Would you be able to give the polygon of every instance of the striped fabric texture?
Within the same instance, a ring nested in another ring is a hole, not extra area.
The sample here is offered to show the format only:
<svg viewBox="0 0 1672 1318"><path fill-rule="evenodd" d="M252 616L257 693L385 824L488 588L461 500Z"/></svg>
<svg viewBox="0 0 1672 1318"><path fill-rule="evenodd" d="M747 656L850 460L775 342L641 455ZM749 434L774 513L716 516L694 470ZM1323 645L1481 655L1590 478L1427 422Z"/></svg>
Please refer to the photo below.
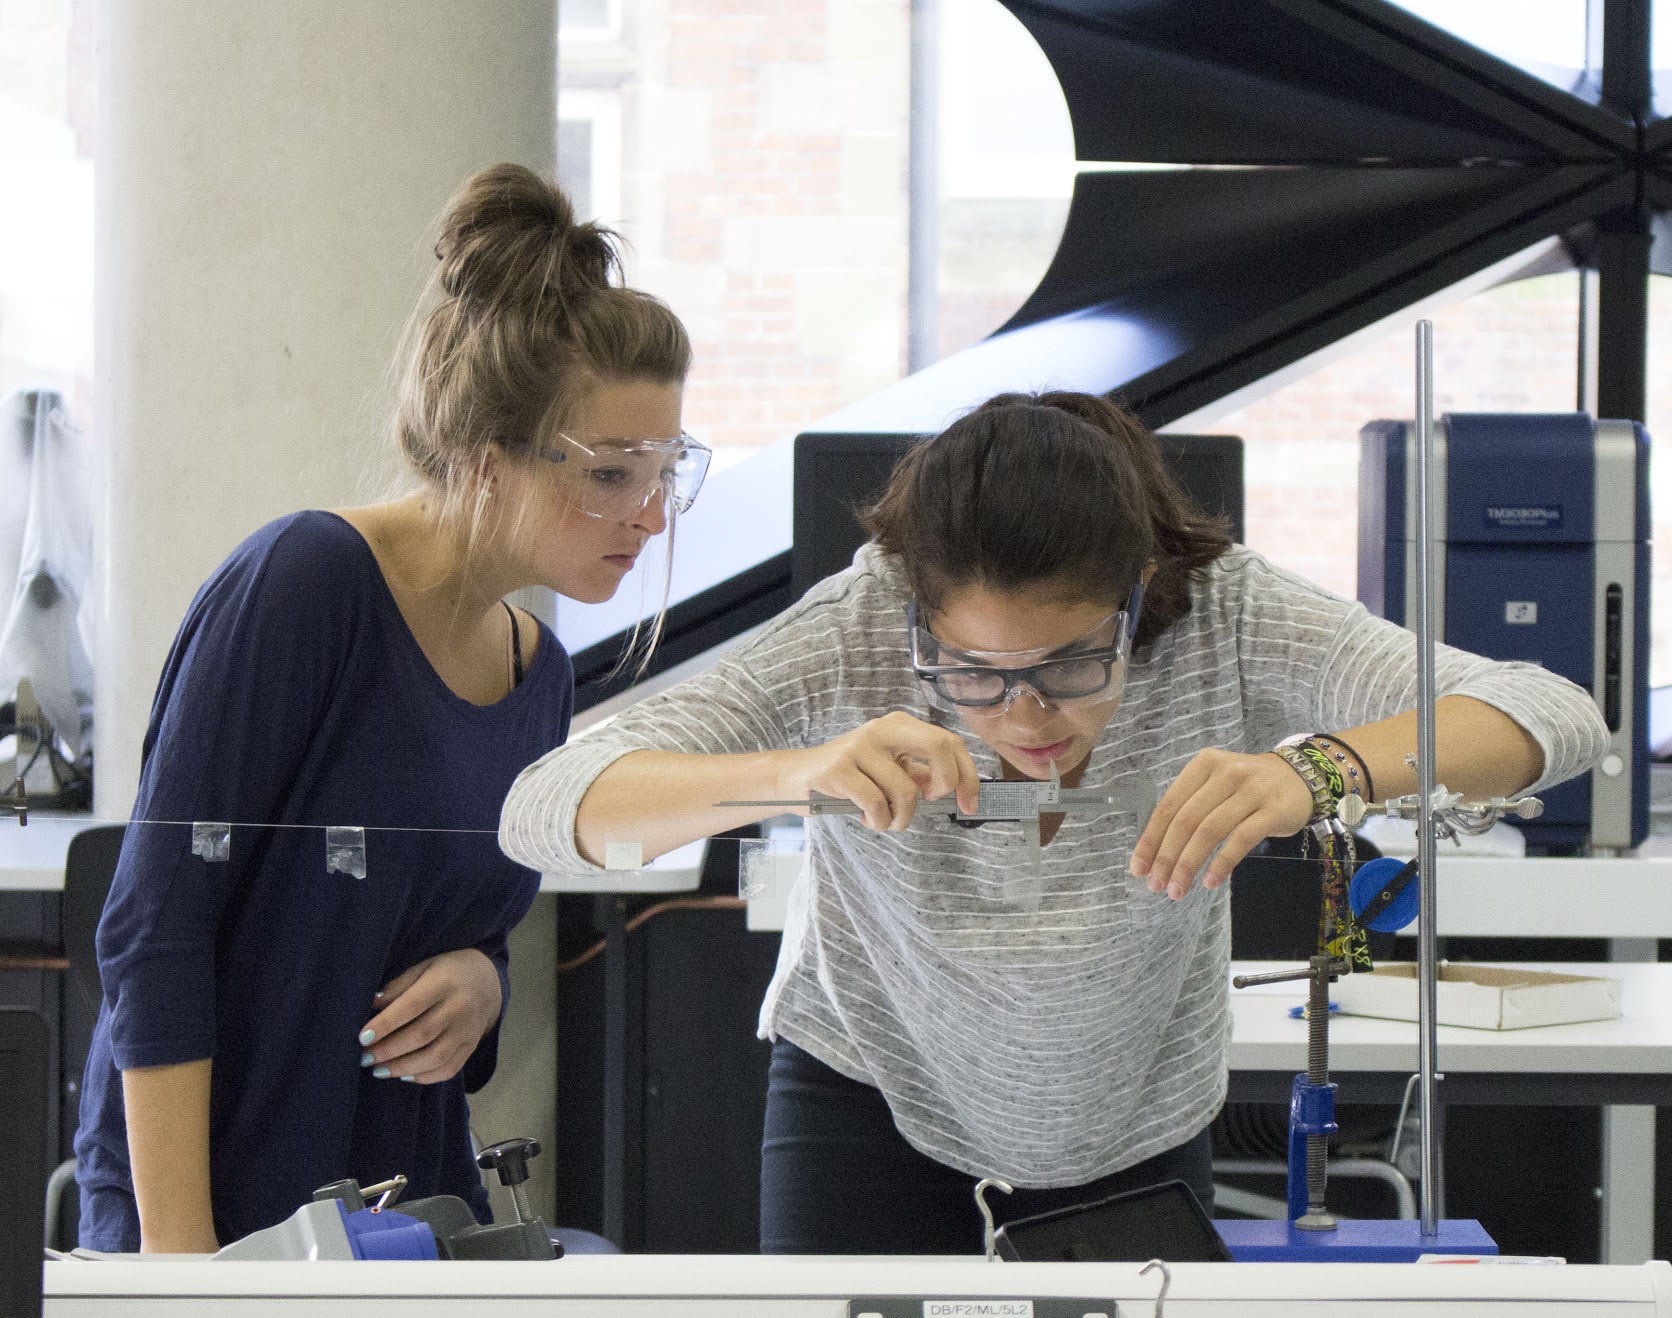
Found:
<svg viewBox="0 0 1672 1318"><path fill-rule="evenodd" d="M1212 1119L1225 1095L1228 1042L1229 891L1196 889L1176 903L1127 873L1128 856L1144 821L1129 812L1069 816L1036 862L995 824L970 831L921 816L902 834L874 834L850 816L809 819L806 864L791 900L776 973L760 1013L762 1037L786 1037L840 1072L881 1089L905 1138L926 1154L964 1172L1037 1188L1080 1184L1132 1165L1192 1137ZM1414 637L1239 546L1206 571L1189 614L1132 659L1122 702L1093 752L1082 785L1163 790L1200 749L1260 752L1295 732L1356 727L1415 705ZM1001 777L999 758L956 721L930 708L909 669L904 575L872 544L845 571L828 579L706 673L632 706L606 727L543 757L516 780L502 814L500 845L514 860L553 873L591 871L574 846L575 810L591 782L615 759L638 748L726 754L816 745L897 709L960 731L983 777ZM1606 728L1586 691L1533 665L1497 663L1442 646L1437 663L1439 694L1469 694L1507 713L1536 738L1546 755L1541 787L1590 769L1604 752ZM1032 912L1015 902L1005 879L1036 863L1042 900Z"/></svg>

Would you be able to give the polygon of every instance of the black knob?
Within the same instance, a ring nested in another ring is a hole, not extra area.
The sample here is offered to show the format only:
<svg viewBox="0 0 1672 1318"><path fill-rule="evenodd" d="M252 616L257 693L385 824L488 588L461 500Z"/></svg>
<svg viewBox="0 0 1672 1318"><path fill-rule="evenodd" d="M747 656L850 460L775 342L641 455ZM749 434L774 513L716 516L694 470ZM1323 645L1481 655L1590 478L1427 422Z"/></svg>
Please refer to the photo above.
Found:
<svg viewBox="0 0 1672 1318"><path fill-rule="evenodd" d="M521 1186L529 1179L528 1161L542 1152L538 1140L527 1137L518 1137L496 1143L481 1150L475 1158L479 1168L496 1170L502 1185L510 1187Z"/></svg>

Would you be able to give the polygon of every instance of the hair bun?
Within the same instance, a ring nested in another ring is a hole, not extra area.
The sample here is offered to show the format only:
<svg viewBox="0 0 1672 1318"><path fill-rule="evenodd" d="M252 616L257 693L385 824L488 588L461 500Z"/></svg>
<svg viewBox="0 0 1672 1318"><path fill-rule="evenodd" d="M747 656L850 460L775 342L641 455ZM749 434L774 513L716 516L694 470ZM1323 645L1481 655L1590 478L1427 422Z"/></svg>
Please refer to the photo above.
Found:
<svg viewBox="0 0 1672 1318"><path fill-rule="evenodd" d="M452 297L494 305L510 301L538 303L554 294L564 304L610 284L620 265L613 233L594 222L575 224L572 203L558 187L526 167L508 163L484 168L468 178L446 206L436 247L441 288Z"/></svg>

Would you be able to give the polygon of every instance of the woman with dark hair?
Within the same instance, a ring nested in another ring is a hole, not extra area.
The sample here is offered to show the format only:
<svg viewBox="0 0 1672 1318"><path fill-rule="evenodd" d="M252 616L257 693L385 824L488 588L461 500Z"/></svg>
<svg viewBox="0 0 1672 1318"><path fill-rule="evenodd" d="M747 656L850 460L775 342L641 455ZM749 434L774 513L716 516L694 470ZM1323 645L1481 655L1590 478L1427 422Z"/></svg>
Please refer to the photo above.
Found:
<svg viewBox="0 0 1672 1318"><path fill-rule="evenodd" d="M1224 1099L1228 1041L1228 876L1256 843L1319 823L1350 790L1377 800L1415 790L1414 661L1408 633L1240 548L1181 495L1143 424L1106 399L1054 393L995 398L907 454L869 520L874 542L705 674L635 705L597 735L547 756L522 774L505 802L500 842L512 857L553 872L594 866L611 842L639 843L647 857L769 814L715 802L840 796L864 814L814 816L760 1030L774 1042L763 1150L761 1243L765 1252L958 1253L976 1248L970 1192L977 1177L1000 1176L1018 1189L995 1207L1007 1219L1179 1177L1212 1206L1208 1126ZM1532 665L1496 663L1444 647L1438 658L1438 772L1450 788L1475 796L1506 795L1577 775L1603 754L1605 726L1586 692ZM1001 828L962 829L914 816L920 801L953 795L971 812L982 779L1047 780L1055 773L1067 787L1164 790L1152 813L1044 814L1037 871L1017 883L1020 858Z"/></svg>
<svg viewBox="0 0 1672 1318"><path fill-rule="evenodd" d="M470 176L443 213L431 289L416 315L393 429L414 486L403 498L342 511L305 510L268 523L235 548L193 599L162 674L147 731L138 796L96 940L104 996L85 1072L76 1143L81 1245L109 1251L205 1252L285 1219L322 1185L350 1176L367 1185L405 1174L410 1195L458 1194L487 1222L490 1208L473 1156L466 1094L490 1079L509 980L507 935L532 904L539 878L500 856L491 837L507 785L528 760L565 741L573 699L572 664L551 630L504 599L533 584L588 603L609 599L643 547L694 497L708 454L681 432L681 396L691 350L680 320L660 300L622 285L613 234L575 218L563 192L526 168L506 163ZM364 851L349 873L328 872L325 825L364 827ZM190 820L231 822L227 851L195 847Z"/></svg>

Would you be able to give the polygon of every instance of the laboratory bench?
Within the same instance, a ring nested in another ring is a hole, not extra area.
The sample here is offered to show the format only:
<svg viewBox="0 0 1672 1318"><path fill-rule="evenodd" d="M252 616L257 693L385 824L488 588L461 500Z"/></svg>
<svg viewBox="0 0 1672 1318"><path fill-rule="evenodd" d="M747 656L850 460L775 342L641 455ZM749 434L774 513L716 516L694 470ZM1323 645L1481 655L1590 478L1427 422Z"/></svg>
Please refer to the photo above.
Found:
<svg viewBox="0 0 1672 1318"><path fill-rule="evenodd" d="M205 1261L57 1262L47 1264L45 1318L193 1318L198 1315L298 1318L353 1313L419 1318L470 1312L548 1318L1002 1318L1356 1318L1442 1312L1449 1318L1672 1318L1672 1264L1597 1266L1370 1264L1170 1264L1165 1271L1140 1264L987 1262L981 1259L697 1256L570 1257L549 1263L213 1263Z"/></svg>

